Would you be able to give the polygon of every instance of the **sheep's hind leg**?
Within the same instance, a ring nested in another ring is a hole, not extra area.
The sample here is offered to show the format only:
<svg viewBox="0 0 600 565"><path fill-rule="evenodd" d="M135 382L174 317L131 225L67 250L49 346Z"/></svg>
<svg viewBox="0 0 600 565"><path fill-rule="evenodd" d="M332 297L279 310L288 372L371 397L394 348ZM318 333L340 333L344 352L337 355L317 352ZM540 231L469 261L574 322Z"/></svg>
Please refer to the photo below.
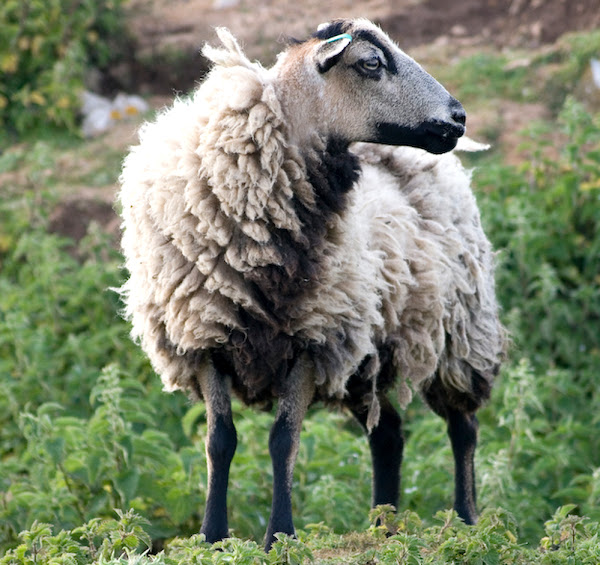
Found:
<svg viewBox="0 0 600 565"><path fill-rule="evenodd" d="M378 425L374 427L368 437L371 454L373 471L372 496L372 506L388 504L398 507L400 480L400 472L403 454L403 448L404 444L400 416L389 400L384 397L380 398L381 411ZM350 402L346 404L363 428L367 430L368 409L363 406L358 407Z"/></svg>
<svg viewBox="0 0 600 565"><path fill-rule="evenodd" d="M266 552L270 549L275 539L275 533L282 533L295 536L295 530L293 525L291 496L294 467L299 447L301 426L308 407L313 400L315 388L312 375L304 359L298 359L284 384L284 388L279 397L276 418L270 433L269 442L269 447L273 468L273 496L271 513L266 535Z"/></svg>
<svg viewBox="0 0 600 565"><path fill-rule="evenodd" d="M462 520L468 524L475 524L477 520L475 474L474 457L477 443L478 427L478 421L474 413L469 414L453 409L448 409L447 417L448 433L451 442L455 463L455 499L454 508Z"/></svg>
<svg viewBox="0 0 600 565"><path fill-rule="evenodd" d="M199 384L207 409L207 426L206 449L208 477L208 488L204 518L200 532L205 535L207 541L212 543L228 537L228 525L226 501L230 466L237 444L237 436L232 417L229 384L228 380L217 373L212 366L208 371L199 378Z"/></svg>
<svg viewBox="0 0 600 565"><path fill-rule="evenodd" d="M461 393L445 389L438 376L423 392L425 399L431 408L446 421L448 434L453 452L455 467L455 497L454 508L462 520L469 525L477 523L475 471L474 458L477 445L478 431L478 421L475 413L477 409L489 396L490 388L482 377L472 370L471 375L474 393Z"/></svg>

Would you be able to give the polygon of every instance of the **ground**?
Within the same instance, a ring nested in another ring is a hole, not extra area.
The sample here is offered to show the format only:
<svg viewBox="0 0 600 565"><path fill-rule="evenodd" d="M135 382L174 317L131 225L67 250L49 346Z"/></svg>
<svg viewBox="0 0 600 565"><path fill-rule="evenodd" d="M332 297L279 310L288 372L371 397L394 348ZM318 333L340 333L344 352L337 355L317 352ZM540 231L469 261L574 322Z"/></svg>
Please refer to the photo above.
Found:
<svg viewBox="0 0 600 565"><path fill-rule="evenodd" d="M358 8L353 0L299 0L293 2L238 0L131 0L129 17L132 36L130 57L112 69L107 84L147 96L155 108L169 102L174 93L188 91L202 76L207 68L198 51L205 42L214 40L214 26L227 26L240 39L250 57L270 65L289 37L302 38L311 33L319 23L337 17L364 16L377 22L406 50L427 66L427 60L450 61L459 56L485 49L539 50L553 43L564 33L600 27L598 0L442 0L363 0ZM112 208L117 180L101 189L78 185L73 187L57 207L51 219L51 230L80 240L90 222L94 221L118 238L118 222ZM495 142L509 149L506 158L508 162L518 162L516 134L531 121L549 117L545 104L535 102L524 104L504 101L493 108L479 108L469 112L469 135L480 138L493 127L497 129ZM91 141L87 153L92 164L96 153L101 154L109 147L122 155L135 140L136 122L125 121L101 138ZM77 167L82 166L78 156ZM520 64L527 65L527 58Z"/></svg>
<svg viewBox="0 0 600 565"><path fill-rule="evenodd" d="M364 16L378 23L398 41L401 47L408 50L430 43L450 44L458 51L470 46L521 47L536 47L553 42L565 32L600 27L600 11L597 0L457 0L450 2L443 0L363 0L358 8L353 0L334 0L325 3L320 0L299 0L295 2L271 0L132 0L132 11L136 14L131 23L137 45L136 50L138 63L154 60L153 72L139 75L143 83L150 75L162 83L149 85L154 93L157 88L186 89L196 81L205 64L197 53L205 42L214 38L213 27L226 26L241 40L250 56L270 64L278 50L277 43L284 43L287 37L304 38L321 22L340 17ZM167 50L170 54L164 61L171 66L167 69L157 68L156 64ZM176 76L172 70L174 64L181 70Z"/></svg>

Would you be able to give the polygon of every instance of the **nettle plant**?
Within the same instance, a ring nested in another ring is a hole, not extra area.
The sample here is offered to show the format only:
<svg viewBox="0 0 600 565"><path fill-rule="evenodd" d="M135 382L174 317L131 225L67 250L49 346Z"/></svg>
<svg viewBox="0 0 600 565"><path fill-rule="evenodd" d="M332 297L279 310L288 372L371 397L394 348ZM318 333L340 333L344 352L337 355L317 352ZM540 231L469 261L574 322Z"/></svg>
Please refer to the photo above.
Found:
<svg viewBox="0 0 600 565"><path fill-rule="evenodd" d="M97 516L109 517L115 509L133 508L152 519L150 530L154 539L176 534L175 524L187 531L186 524L201 505L199 485L202 453L189 447L178 451L167 433L154 427L155 411L139 382L123 376L115 365L110 365L102 372L91 394L91 403L94 411L89 419L68 415L64 407L56 403L42 404L35 413L26 412L20 416L19 426L26 443L26 448L20 457L2 470L20 475L20 480L9 486L1 510L6 536L11 537L35 520L52 523L62 528L72 528Z"/></svg>
<svg viewBox="0 0 600 565"><path fill-rule="evenodd" d="M477 182L487 193L482 201L483 217L493 235L494 244L502 250L497 284L514 339L536 364L549 364L575 370L581 385L586 374L600 367L600 350L597 339L597 322L600 318L600 206L600 118L589 113L574 99L568 98L558 118L564 145L556 149L556 140L549 137L549 125L528 130L522 150L531 157L520 169L489 166L479 168L476 173Z"/></svg>

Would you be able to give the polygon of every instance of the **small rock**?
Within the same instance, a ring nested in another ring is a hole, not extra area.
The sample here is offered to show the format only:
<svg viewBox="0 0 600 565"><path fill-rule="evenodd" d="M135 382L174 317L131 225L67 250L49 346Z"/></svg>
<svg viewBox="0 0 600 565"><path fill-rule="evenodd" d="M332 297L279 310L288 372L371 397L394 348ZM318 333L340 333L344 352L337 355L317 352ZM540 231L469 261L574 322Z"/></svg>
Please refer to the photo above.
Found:
<svg viewBox="0 0 600 565"><path fill-rule="evenodd" d="M144 112L149 109L149 105L139 96L120 93L113 101L88 91L84 91L81 100L82 104L81 109L83 116L83 120L81 128L84 137L94 137L103 133L109 129L118 121Z"/></svg>
<svg viewBox="0 0 600 565"><path fill-rule="evenodd" d="M465 26L458 24L457 24L452 27L450 31L451 35L455 36L459 36L461 37L467 35L467 30Z"/></svg>
<svg viewBox="0 0 600 565"><path fill-rule="evenodd" d="M214 0L213 4L213 8L216 10L220 10L234 7L238 5L239 4L239 0Z"/></svg>

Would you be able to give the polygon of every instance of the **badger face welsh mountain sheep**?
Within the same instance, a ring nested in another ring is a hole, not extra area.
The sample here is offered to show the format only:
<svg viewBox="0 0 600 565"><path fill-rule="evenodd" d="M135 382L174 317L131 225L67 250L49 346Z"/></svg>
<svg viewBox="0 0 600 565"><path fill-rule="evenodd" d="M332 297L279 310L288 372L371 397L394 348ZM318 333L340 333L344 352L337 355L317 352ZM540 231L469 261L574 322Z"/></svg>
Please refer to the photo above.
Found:
<svg viewBox="0 0 600 565"><path fill-rule="evenodd" d="M345 406L368 432L373 464L373 504L397 505L403 445L400 415L386 395L395 387L402 405L410 400L411 391L419 391L434 411L446 420L455 459L455 509L468 524L476 520L473 460L477 436L476 410L488 397L504 351L504 333L498 319L494 288L492 250L482 230L468 175L451 152L465 131L465 114L460 103L373 24L363 19L324 23L312 38L289 46L270 70L248 60L227 30L217 30L224 47L205 47L204 54L215 63L211 73L190 98L179 100L140 132L140 142L126 158L122 176L123 251L130 277L121 290L134 338L140 341L167 390L181 389L206 402L208 489L202 532L210 543L228 536L226 499L229 469L237 441L230 401L233 392L246 403L265 407L278 404L268 444L273 464L273 502L265 542L269 549L277 532L293 534L291 486L302 421L309 406L318 401Z"/></svg>
<svg viewBox="0 0 600 565"><path fill-rule="evenodd" d="M379 29L363 20L353 22L339 21L321 26L313 39L296 46L280 55L278 63L271 72L278 77L274 84L289 123L290 134L296 143L303 144L316 132L328 139L332 137L348 142L360 141L418 147L437 154L454 149L458 139L464 134L466 116L461 104L418 64L401 50Z"/></svg>

